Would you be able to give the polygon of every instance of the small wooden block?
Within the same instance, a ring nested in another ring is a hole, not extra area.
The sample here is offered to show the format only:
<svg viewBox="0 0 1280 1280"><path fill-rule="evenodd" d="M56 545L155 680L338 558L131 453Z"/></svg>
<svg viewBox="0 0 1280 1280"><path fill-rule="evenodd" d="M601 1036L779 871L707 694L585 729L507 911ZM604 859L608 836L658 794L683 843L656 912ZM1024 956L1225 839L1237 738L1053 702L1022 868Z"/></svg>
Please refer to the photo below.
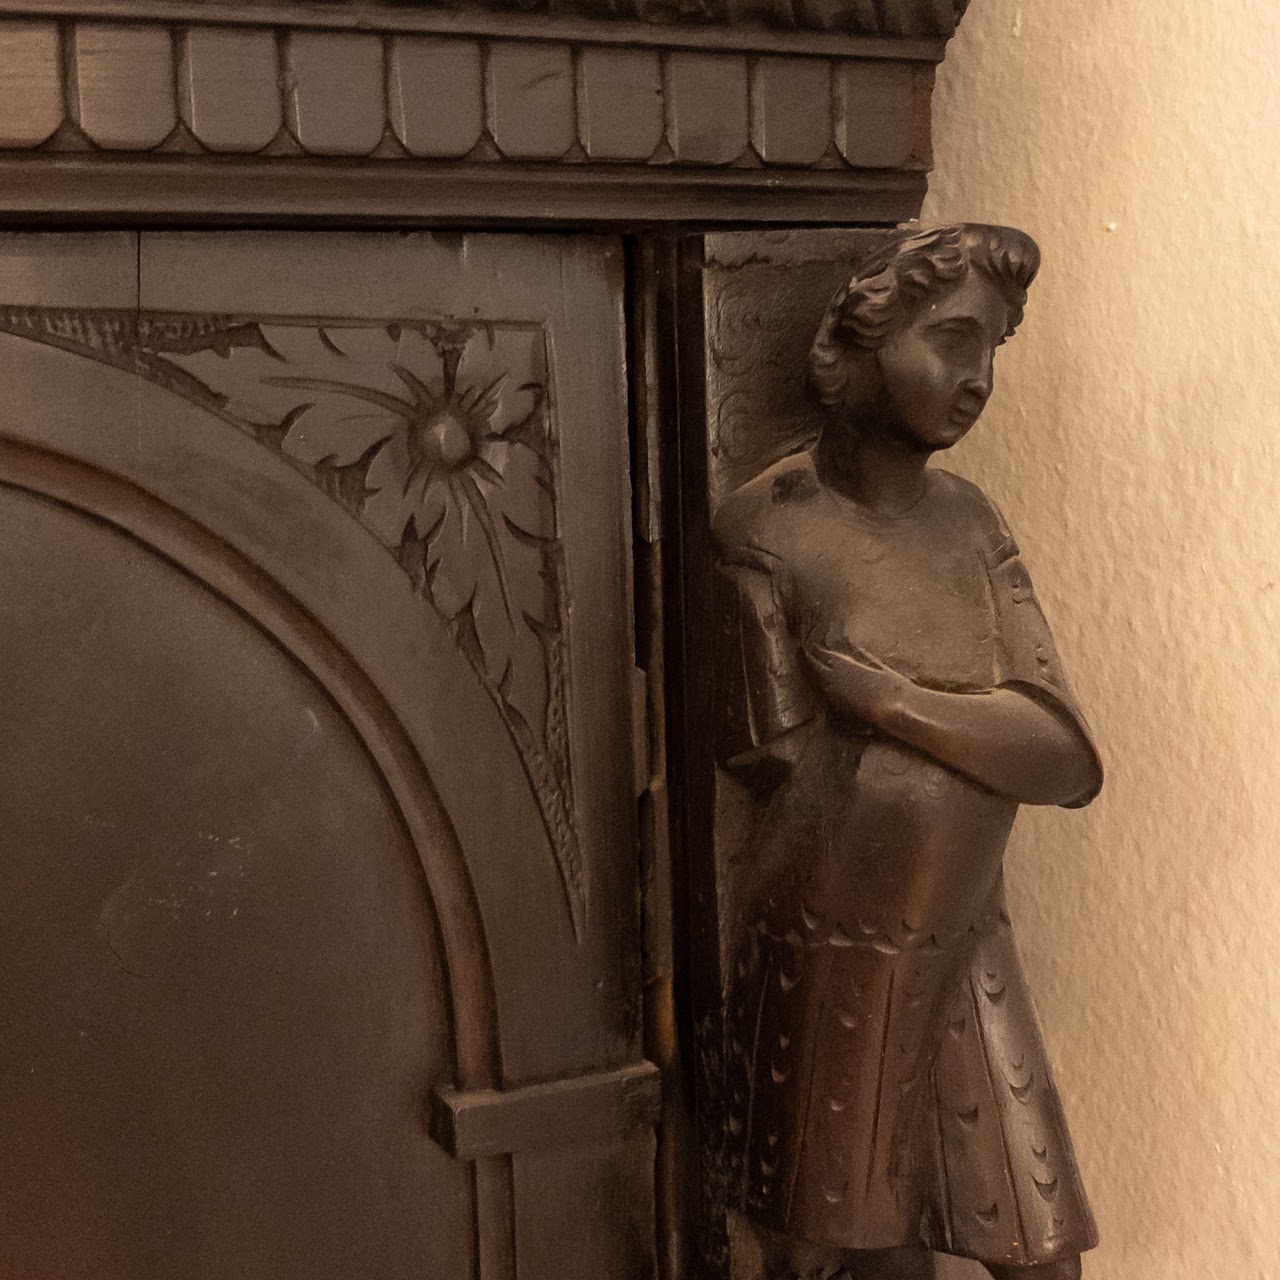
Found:
<svg viewBox="0 0 1280 1280"><path fill-rule="evenodd" d="M677 159L686 163L729 164L741 157L748 145L748 86L746 57L736 54L673 52L666 55L664 71L667 112L667 139Z"/></svg>
<svg viewBox="0 0 1280 1280"><path fill-rule="evenodd" d="M173 47L169 30L162 26L83 22L76 25L71 36L72 73L72 113L83 132L97 146L110 150L143 151L159 146L177 125L174 91Z"/></svg>
<svg viewBox="0 0 1280 1280"><path fill-rule="evenodd" d="M189 28L183 42L179 71L179 106L183 119L196 138L210 150L246 153L261 150L275 138L283 124L278 47L274 33L259 29L209 27Z"/></svg>
<svg viewBox="0 0 1280 1280"><path fill-rule="evenodd" d="M47 140L58 128L65 116L65 102L61 80L60 40L56 25L48 22L4 21L0 23L0 148L35 147Z"/></svg>
<svg viewBox="0 0 1280 1280"><path fill-rule="evenodd" d="M365 156L374 151L382 140L386 125L382 38L374 34L298 31L289 33L286 46L287 120L291 131L305 151L315 155Z"/></svg>
<svg viewBox="0 0 1280 1280"><path fill-rule="evenodd" d="M840 152L852 166L867 168L897 168L910 159L916 144L916 70L913 64L903 62L848 60L837 64L834 73L836 109L836 139Z"/></svg>
<svg viewBox="0 0 1280 1280"><path fill-rule="evenodd" d="M571 52L567 45L496 42L489 49L487 72L489 127L497 148L508 158L557 159L571 148L575 138L574 83Z"/></svg>
<svg viewBox="0 0 1280 1280"><path fill-rule="evenodd" d="M753 67L751 103L752 142L762 159L769 163L802 165L815 164L827 150L832 137L830 64L824 59L762 56Z"/></svg>
<svg viewBox="0 0 1280 1280"><path fill-rule="evenodd" d="M451 1089L437 1090L432 1098L430 1123L433 1138L452 1155L466 1159L509 1153L525 1153L613 1142L637 1128L654 1126L661 1111L661 1082L658 1070L652 1063L643 1062L612 1071L511 1089L461 1092Z"/></svg>
<svg viewBox="0 0 1280 1280"><path fill-rule="evenodd" d="M457 37L397 37L391 44L389 97L391 122L398 139L413 156L455 158L466 155L480 139L483 129L483 61L478 43Z"/></svg>
<svg viewBox="0 0 1280 1280"><path fill-rule="evenodd" d="M591 160L647 160L662 141L664 126L661 61L658 52L586 46L580 51L578 63L579 140Z"/></svg>

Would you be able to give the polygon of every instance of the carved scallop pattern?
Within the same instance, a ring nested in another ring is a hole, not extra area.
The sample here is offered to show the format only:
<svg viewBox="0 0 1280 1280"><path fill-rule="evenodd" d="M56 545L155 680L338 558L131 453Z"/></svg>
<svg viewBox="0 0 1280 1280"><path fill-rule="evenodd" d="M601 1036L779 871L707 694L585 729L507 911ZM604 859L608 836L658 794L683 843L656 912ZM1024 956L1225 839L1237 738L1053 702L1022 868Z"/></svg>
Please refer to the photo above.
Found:
<svg viewBox="0 0 1280 1280"><path fill-rule="evenodd" d="M565 44L494 41L488 48L485 89L489 114L489 131L498 150L509 159L555 160L563 157L573 144L575 133L575 96L571 47Z"/></svg>
<svg viewBox="0 0 1280 1280"><path fill-rule="evenodd" d="M675 51L667 55L665 62L665 83L668 141L677 160L711 165L728 164L740 158L747 149L749 102L746 58L734 54Z"/></svg>
<svg viewBox="0 0 1280 1280"><path fill-rule="evenodd" d="M0 95L0 147L27 150L44 146L56 132L58 150L146 152L164 144L195 152L251 155L279 145L312 157L626 164L924 169L928 153L928 116L919 108L931 82L932 66L917 49L904 59L654 48L554 40L516 41L470 36L386 32L80 21L60 32L53 22L0 19ZM180 123L182 138L168 143Z"/></svg>
<svg viewBox="0 0 1280 1280"><path fill-rule="evenodd" d="M481 49L476 41L430 36L409 36L392 39L389 60L389 96L392 128L401 144L415 157L442 158L462 158L480 141L484 127L484 69Z"/></svg>
<svg viewBox="0 0 1280 1280"><path fill-rule="evenodd" d="M89 141L103 150L146 151L161 145L177 125L172 38L164 27L145 24L79 23L70 34L69 98L74 118Z"/></svg>
<svg viewBox="0 0 1280 1280"><path fill-rule="evenodd" d="M27 148L41 145L56 131L66 114L61 72L61 51L58 29L51 23L18 21L5 23L0 30L0 148Z"/></svg>
<svg viewBox="0 0 1280 1280"><path fill-rule="evenodd" d="M751 101L752 111L752 139L756 151L766 163L793 165L813 165L825 155L832 141L831 65L825 59L776 57L757 61L753 69Z"/></svg>
<svg viewBox="0 0 1280 1280"><path fill-rule="evenodd" d="M656 50L592 47L581 50L578 59L577 99L580 141L589 159L615 161L646 161L657 151L665 133L661 57Z"/></svg>
<svg viewBox="0 0 1280 1280"><path fill-rule="evenodd" d="M364 156L377 149L387 123L384 81L384 52L382 39L371 33L301 31L286 35L285 84L288 126L305 152L313 155Z"/></svg>
<svg viewBox="0 0 1280 1280"><path fill-rule="evenodd" d="M274 34L266 29L193 28L185 34L179 68L179 108L183 120L199 143L214 152L251 153L266 147L274 140L283 125L283 110L278 84L280 75L279 52Z"/></svg>

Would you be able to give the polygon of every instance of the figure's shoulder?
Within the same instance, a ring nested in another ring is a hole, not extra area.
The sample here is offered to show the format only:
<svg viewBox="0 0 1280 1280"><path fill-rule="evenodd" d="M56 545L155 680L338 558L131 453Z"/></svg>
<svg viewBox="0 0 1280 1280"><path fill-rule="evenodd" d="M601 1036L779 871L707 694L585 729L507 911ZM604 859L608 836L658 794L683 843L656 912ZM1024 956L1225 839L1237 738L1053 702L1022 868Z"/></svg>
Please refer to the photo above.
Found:
<svg viewBox="0 0 1280 1280"><path fill-rule="evenodd" d="M989 563L998 564L1018 555L1018 547L1001 513L979 486L968 480L942 468L934 468L936 493L947 518L969 532L969 536L982 547Z"/></svg>
<svg viewBox="0 0 1280 1280"><path fill-rule="evenodd" d="M734 491L719 504L712 519L712 530L717 546L723 554L747 547L767 551L783 536L790 514L798 507L806 506L819 496L820 488L810 453L806 451L785 457Z"/></svg>

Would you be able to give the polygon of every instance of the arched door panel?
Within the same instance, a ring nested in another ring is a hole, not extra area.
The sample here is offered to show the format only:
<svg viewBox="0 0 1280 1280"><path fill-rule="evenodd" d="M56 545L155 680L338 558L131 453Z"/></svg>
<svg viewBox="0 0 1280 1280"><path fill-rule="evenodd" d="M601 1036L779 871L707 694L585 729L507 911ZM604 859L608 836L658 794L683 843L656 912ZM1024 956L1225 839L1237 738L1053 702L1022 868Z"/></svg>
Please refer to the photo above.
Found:
<svg viewBox="0 0 1280 1280"><path fill-rule="evenodd" d="M310 1276L463 1277L472 1274L471 1190L467 1171L417 1134L427 1088L454 1076L438 938L413 847L369 755L320 685L244 615L157 554L103 522L18 488L0 487L0 708L0 800L4 829L0 882L5 1028L0 1044L3 1230L0 1274L105 1279Z"/></svg>
<svg viewBox="0 0 1280 1280"><path fill-rule="evenodd" d="M98 1011L127 1090L112 1102L117 1119L71 1144L99 1154L71 1171L32 1128L10 1194L37 1232L61 1194L76 1194L105 1255L142 1280L181 1254L192 1280L245 1274L274 1248L274 1275L476 1275L482 1280L650 1274L653 1260L652 1156L656 1079L641 1053L631 678L627 453L618 244L590 238L123 234L0 238L0 480L21 533L10 556L27 665L12 678L16 735L41 786L23 784L27 827L47 823L40 859L11 865L43 895L33 916L79 932L49 935L47 965L24 969L19 917L0 952L27 992L104 987ZM249 818L270 833L278 882L258 886L282 912L257 952L238 950L194 915L184 876L237 885L234 865L197 859L229 852ZM52 786L110 796L119 846L81 901L58 897L57 868L80 884L83 832L47 800ZM48 674L63 656L90 661L99 631L122 672L102 681L93 724L77 728ZM41 1106L82 1089L58 998L40 1026L35 995L20 1040L45 1047L64 1075ZM298 1073L264 1072L243 1107L228 1081L258 1069L266 1045ZM285 1149L277 1139L291 1108L332 1121ZM190 1127L171 1135L197 1064L209 1069ZM309 772L295 758L297 725L326 768ZM86 535L105 569L56 550ZM259 980L246 975L252 955L286 957ZM113 1184L111 1161L132 1161L142 1181ZM352 1212L361 1218L341 1247L324 1244ZM139 1001L137 969L168 985ZM41 737L46 698L65 724ZM199 1179L224 1168L220 1200ZM156 1253L163 1221L175 1253ZM135 1063L148 1037L166 1046Z"/></svg>

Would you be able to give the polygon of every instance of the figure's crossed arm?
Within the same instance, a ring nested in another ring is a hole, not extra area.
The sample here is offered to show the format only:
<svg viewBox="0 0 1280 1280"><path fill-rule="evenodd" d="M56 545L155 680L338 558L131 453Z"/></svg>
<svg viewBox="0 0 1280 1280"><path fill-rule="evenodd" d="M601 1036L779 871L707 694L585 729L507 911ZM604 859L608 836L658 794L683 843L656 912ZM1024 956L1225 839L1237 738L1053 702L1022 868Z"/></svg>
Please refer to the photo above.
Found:
<svg viewBox="0 0 1280 1280"><path fill-rule="evenodd" d="M812 643L804 650L825 697L837 710L919 750L997 794L1024 804L1079 804L1094 794L1102 781L1096 757L1085 735L1070 719L1030 693L1009 685L982 692L946 692L923 687L850 645L839 649Z"/></svg>

